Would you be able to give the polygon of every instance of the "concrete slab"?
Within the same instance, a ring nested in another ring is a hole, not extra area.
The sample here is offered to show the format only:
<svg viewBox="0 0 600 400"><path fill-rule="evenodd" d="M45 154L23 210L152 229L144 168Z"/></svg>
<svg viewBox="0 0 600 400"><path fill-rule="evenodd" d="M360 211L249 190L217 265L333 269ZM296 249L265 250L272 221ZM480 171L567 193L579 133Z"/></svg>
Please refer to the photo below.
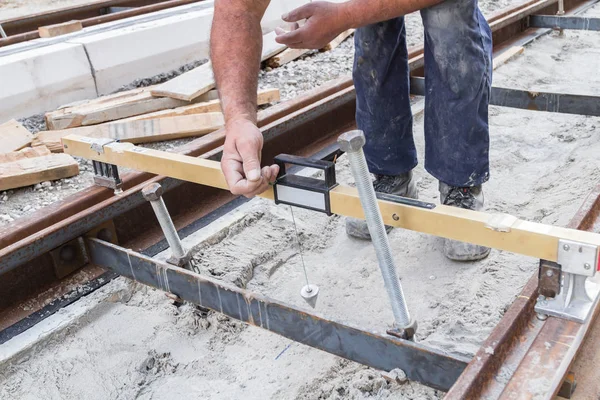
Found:
<svg viewBox="0 0 600 400"><path fill-rule="evenodd" d="M79 100L96 97L97 93L84 47L80 45L63 43L0 58L0 122L15 118L20 118L58 107L61 105Z"/></svg>

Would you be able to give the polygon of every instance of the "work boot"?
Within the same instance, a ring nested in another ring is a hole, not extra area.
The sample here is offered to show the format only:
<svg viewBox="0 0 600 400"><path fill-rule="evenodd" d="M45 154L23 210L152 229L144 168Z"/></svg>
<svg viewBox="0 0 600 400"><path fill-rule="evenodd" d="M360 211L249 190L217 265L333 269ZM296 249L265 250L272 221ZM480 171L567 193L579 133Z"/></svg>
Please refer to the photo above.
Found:
<svg viewBox="0 0 600 400"><path fill-rule="evenodd" d="M418 199L418 190L414 180L412 171L397 176L381 175L375 174L374 188L376 192L395 195L414 199ZM360 239L367 240L371 240L371 238L366 221L362 219L348 217L346 220L346 231L348 235ZM386 232L392 231L393 227L386 226Z"/></svg>
<svg viewBox="0 0 600 400"><path fill-rule="evenodd" d="M440 181L439 186L441 203L445 205L478 211L483 210L484 200L482 186L468 187L453 187L441 182ZM444 239L444 253L447 258L457 261L471 261L480 260L488 256L490 252L490 248L449 239Z"/></svg>

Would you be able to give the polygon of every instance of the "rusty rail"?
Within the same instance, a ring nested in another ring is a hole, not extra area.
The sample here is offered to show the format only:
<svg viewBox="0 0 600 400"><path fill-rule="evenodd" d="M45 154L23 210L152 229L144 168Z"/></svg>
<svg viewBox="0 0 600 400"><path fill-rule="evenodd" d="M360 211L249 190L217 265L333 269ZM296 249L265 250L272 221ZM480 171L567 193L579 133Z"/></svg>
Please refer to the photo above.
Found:
<svg viewBox="0 0 600 400"><path fill-rule="evenodd" d="M150 13L174 7L199 2L203 0L103 0L84 5L65 8L7 20L0 22L8 37L0 40L0 47L6 46L39 38L38 27L56 24L74 20L81 20L83 27L93 26L122 19ZM110 7L134 7L131 9L108 14L106 10Z"/></svg>
<svg viewBox="0 0 600 400"><path fill-rule="evenodd" d="M7 262L13 262L15 268L3 275L0 283L0 331L20 321L33 312L41 312L48 302L68 293L73 286L88 282L104 274L104 270L89 265L63 279L56 278L48 251L41 246L57 246L82 234L89 228L107 221L114 223L120 245L139 251L155 245L161 240L161 232L152 222L150 207L141 200L140 189L150 182L160 182L168 191L165 198L178 229L193 225L199 219L235 199L228 193L145 173L129 173L124 178L124 195L116 199L108 189L92 187L17 222L9 229L0 230L0 267ZM447 399L504 398L509 395L511 385L516 385L531 373L532 361L528 350L546 348L546 339L566 332L576 337L568 351L553 346L549 360L556 363L550 380L553 393L557 390L576 353L575 349L584 339L590 325L579 325L551 318L544 322L535 319L533 308L537 292L537 280L532 278L448 394ZM280 152L311 154L330 143L340 132L354 125L354 91L351 80L347 78L308 93L298 98L271 108L261 115L261 128L266 138L264 159L268 160ZM516 44L521 44L549 30L528 27L528 16L534 13L554 14L558 9L556 0L533 0L494 15L489 19L493 32L496 53ZM219 131L193 141L179 149L182 154L218 158L225 132ZM598 231L600 227L600 187L578 213L571 226L581 229ZM418 75L423 64L423 48L417 47L410 50L410 64L414 74ZM565 8L572 11L593 2L580 0L565 0ZM508 369L516 371L508 382L501 383L496 379L499 370ZM19 305L26 301L31 311L23 311Z"/></svg>

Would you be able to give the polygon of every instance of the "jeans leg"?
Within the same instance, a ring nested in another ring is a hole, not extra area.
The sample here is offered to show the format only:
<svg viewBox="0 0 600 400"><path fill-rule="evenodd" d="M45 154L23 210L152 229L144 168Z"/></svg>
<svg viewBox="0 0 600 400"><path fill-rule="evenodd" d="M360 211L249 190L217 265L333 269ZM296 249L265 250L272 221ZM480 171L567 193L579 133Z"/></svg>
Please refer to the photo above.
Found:
<svg viewBox="0 0 600 400"><path fill-rule="evenodd" d="M477 4L477 0L446 0L445 2L421 11L425 32L425 72L426 84L425 133L426 146L425 157L425 168L437 179L451 186L468 187L480 185L489 179L489 141L488 108L492 76L492 38L491 31Z"/></svg>
<svg viewBox="0 0 600 400"><path fill-rule="evenodd" d="M417 165L417 156L412 133L412 114L410 109L408 55L406 44L406 36L403 18L398 18L357 29L355 33L355 55L353 75L357 98L356 120L359 129L365 131L366 143L364 150L369 168L372 173L387 175L397 175L411 170Z"/></svg>

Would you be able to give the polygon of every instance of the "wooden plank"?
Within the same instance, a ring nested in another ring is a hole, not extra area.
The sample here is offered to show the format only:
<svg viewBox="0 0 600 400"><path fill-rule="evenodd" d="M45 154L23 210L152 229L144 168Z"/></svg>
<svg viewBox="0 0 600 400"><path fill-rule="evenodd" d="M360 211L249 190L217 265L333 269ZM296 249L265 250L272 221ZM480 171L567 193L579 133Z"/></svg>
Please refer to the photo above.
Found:
<svg viewBox="0 0 600 400"><path fill-rule="evenodd" d="M494 70L516 57L524 52L524 48L521 46L513 46L499 55L493 59L493 68Z"/></svg>
<svg viewBox="0 0 600 400"><path fill-rule="evenodd" d="M12 120L0 125L0 154L19 150L31 144L33 136L25 127L15 120Z"/></svg>
<svg viewBox="0 0 600 400"><path fill-rule="evenodd" d="M55 180L74 176L79 173L79 167L77 161L71 156L67 154L52 154L33 158L26 158L11 162L0 164L0 190L5 190L33 185L41 182Z"/></svg>
<svg viewBox="0 0 600 400"><path fill-rule="evenodd" d="M311 51L310 49L287 49L276 55L272 57L266 61L267 65L273 68L279 67L299 58L305 54Z"/></svg>
<svg viewBox="0 0 600 400"><path fill-rule="evenodd" d="M64 129L75 127L92 125L116 120L133 116L181 106L190 104L183 101L167 98L157 98L152 96L149 88L140 88L103 97L66 106L54 111L45 114L47 129L51 130Z"/></svg>
<svg viewBox="0 0 600 400"><path fill-rule="evenodd" d="M27 147L21 150L13 152L8 153L0 154L0 163L12 162L27 158L32 158L44 156L51 154L50 150L45 146L42 145L34 147Z"/></svg>
<svg viewBox="0 0 600 400"><path fill-rule="evenodd" d="M224 127L224 119L222 113L205 113L199 114L137 121L115 122L87 127L71 128L73 129L40 132L35 139L35 144L42 144L46 146L53 152L59 152L63 150L61 139L70 134L76 134L81 136L97 138L110 138L124 142L137 143L146 143L201 136Z"/></svg>
<svg viewBox="0 0 600 400"><path fill-rule="evenodd" d="M168 97L181 100L191 101L215 87L215 83L212 69L212 65L210 62L198 67L156 87L151 90L152 95L158 97ZM263 36L263 48L261 58L262 62L285 50L286 46L275 42L276 35L274 31Z"/></svg>
<svg viewBox="0 0 600 400"><path fill-rule="evenodd" d="M118 121L120 122L169 117L195 114L211 112L221 112L221 103L219 99L209 101L197 103L187 106L180 107L132 117ZM279 89L264 89L258 91L257 98L257 104L260 105L268 104L280 100L280 94Z"/></svg>
<svg viewBox="0 0 600 400"><path fill-rule="evenodd" d="M164 83L151 90L152 96L161 97L167 97L186 101L190 101L202 94L207 92L215 87L215 82L213 74L211 62L208 62L167 82Z"/></svg>
<svg viewBox="0 0 600 400"><path fill-rule="evenodd" d="M49 38L67 34L82 30L83 28L82 22L78 20L74 20L66 22L52 25L39 27L38 30L39 36L42 38Z"/></svg>
<svg viewBox="0 0 600 400"><path fill-rule="evenodd" d="M354 33L355 29L350 29L345 31L340 34L328 44L319 51L325 52L323 51L330 51L336 48L347 38Z"/></svg>
<svg viewBox="0 0 600 400"><path fill-rule="evenodd" d="M593 233L535 223L511 218L510 230L503 231L487 228L498 215L441 205L431 209L417 207L381 200L377 200L385 224L415 231L503 250L551 261L557 261L559 239L567 239L600 247L600 234ZM226 182L220 168L219 162L150 149L141 149L126 143L115 143L104 147L104 153L100 154L90 148L90 139L70 134L62 140L68 153L85 158L104 162L227 190ZM334 214L365 219L356 188L340 185L330 191L331 209ZM270 188L259 197L273 199L273 190Z"/></svg>

